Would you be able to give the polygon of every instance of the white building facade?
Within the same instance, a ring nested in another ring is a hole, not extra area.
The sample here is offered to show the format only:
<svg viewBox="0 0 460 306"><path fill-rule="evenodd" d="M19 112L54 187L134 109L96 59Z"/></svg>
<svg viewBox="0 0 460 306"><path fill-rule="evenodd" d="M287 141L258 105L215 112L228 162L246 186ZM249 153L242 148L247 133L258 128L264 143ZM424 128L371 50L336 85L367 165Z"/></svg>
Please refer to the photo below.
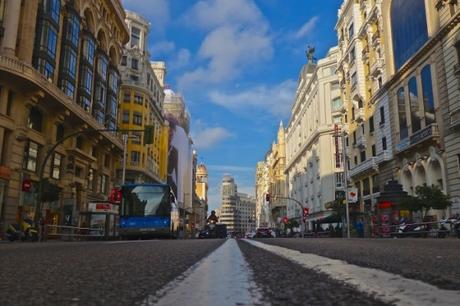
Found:
<svg viewBox="0 0 460 306"><path fill-rule="evenodd" d="M341 126L343 104L340 95L339 83L335 73L337 62L338 48L334 47L329 50L326 57L319 60L317 64L311 63L304 65L299 77L298 86L289 124L286 130L286 171L288 183L288 197L295 200L288 200L287 217L300 220L302 213L302 207L308 207L310 213L309 222L325 217L332 212L326 210L326 204L335 200L335 194L336 188L341 188L343 180L343 170L341 160L336 160L341 151L341 146L334 136L334 125Z"/></svg>

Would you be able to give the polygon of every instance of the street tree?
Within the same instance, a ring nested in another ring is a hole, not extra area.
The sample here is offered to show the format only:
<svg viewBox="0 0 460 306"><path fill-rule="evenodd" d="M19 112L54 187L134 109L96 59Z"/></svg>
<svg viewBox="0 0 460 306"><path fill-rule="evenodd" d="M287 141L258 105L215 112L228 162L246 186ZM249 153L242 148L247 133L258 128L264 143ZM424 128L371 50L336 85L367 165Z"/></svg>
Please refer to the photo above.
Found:
<svg viewBox="0 0 460 306"><path fill-rule="evenodd" d="M421 212L424 219L431 209L443 210L451 206L452 204L448 195L444 194L438 186L434 185L430 186L425 185L421 186L417 186L415 192L416 196L408 196L400 202L400 209L408 210L412 212Z"/></svg>

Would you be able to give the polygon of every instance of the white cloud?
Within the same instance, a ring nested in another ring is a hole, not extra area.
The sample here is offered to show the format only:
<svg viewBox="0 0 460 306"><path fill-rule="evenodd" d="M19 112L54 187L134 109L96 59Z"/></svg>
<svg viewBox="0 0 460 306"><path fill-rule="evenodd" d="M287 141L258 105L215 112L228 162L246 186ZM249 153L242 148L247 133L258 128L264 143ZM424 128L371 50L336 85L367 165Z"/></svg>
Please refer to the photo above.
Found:
<svg viewBox="0 0 460 306"><path fill-rule="evenodd" d="M170 64L172 68L177 69L187 66L189 64L191 57L191 53L188 49L182 48L177 53L171 64Z"/></svg>
<svg viewBox="0 0 460 306"><path fill-rule="evenodd" d="M174 42L170 41L159 41L161 42L154 43L150 48L150 50L152 57L158 57L158 55L165 54L169 53L174 52L176 47Z"/></svg>
<svg viewBox="0 0 460 306"><path fill-rule="evenodd" d="M209 95L211 102L236 112L256 110L261 111L267 111L276 116L286 116L290 114L291 109L296 89L296 82L292 80L287 80L275 86L261 85L238 92L227 93L216 90L211 91Z"/></svg>
<svg viewBox="0 0 460 306"><path fill-rule="evenodd" d="M318 16L314 16L305 23L302 26L302 27L295 32L293 33L291 33L290 37L297 40L305 38L309 36L315 28L319 18Z"/></svg>
<svg viewBox="0 0 460 306"><path fill-rule="evenodd" d="M207 167L209 170L222 172L224 173L243 172L255 172L255 168L253 167L248 167L229 165L207 165Z"/></svg>
<svg viewBox="0 0 460 306"><path fill-rule="evenodd" d="M209 128L204 128L200 130L196 134L193 138L196 149L206 149L210 148L220 142L232 136L230 132L225 129L221 127L213 127Z"/></svg>
<svg viewBox="0 0 460 306"><path fill-rule="evenodd" d="M185 73L178 80L179 88L185 88L199 84L214 84L232 79L240 74L243 69L262 61L270 59L273 55L272 38L269 34L268 24L253 1L243 0L212 0L210 1L200 1L185 15L187 20L192 20L194 25L209 31L203 41L197 54L198 60L203 61L203 65Z"/></svg>
<svg viewBox="0 0 460 306"><path fill-rule="evenodd" d="M151 24L151 30L157 32L163 32L167 23L169 22L170 18L170 13L168 0L122 0L124 7L129 10L135 12L139 14L148 20Z"/></svg>

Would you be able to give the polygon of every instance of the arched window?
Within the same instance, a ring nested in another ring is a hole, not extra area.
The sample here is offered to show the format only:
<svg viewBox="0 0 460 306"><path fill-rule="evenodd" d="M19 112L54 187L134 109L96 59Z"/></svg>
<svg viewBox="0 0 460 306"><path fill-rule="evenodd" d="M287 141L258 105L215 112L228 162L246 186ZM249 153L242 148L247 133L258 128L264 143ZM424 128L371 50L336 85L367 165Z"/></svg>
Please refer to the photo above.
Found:
<svg viewBox="0 0 460 306"><path fill-rule="evenodd" d="M408 85L409 95L409 99L410 111L411 119L412 133L414 133L419 130L421 129L421 120L422 116L419 105L418 101L418 97L417 82L415 77L412 77L409 81Z"/></svg>
<svg viewBox="0 0 460 306"><path fill-rule="evenodd" d="M422 69L421 73L422 85L423 97L425 116L425 125L427 126L435 122L435 109L434 102L433 89L430 64Z"/></svg>
<svg viewBox="0 0 460 306"><path fill-rule="evenodd" d="M406 115L405 102L405 92L403 87L402 87L398 90L397 95L397 105L398 109L399 125L400 138L401 140L407 137L408 137L407 119Z"/></svg>
<svg viewBox="0 0 460 306"><path fill-rule="evenodd" d="M391 20L393 47L395 65L396 71L428 40L427 20L426 19L425 1L421 0L393 0L391 4Z"/></svg>

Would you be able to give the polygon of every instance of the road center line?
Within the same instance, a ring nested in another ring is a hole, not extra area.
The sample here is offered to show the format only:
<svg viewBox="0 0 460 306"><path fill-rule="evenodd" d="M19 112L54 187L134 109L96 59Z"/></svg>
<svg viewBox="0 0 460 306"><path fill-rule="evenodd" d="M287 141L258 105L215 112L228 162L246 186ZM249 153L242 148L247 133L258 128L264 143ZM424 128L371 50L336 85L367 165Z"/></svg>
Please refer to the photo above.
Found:
<svg viewBox="0 0 460 306"><path fill-rule="evenodd" d="M344 261L332 259L314 254L302 253L298 251L251 240L244 240L252 245L260 248L299 264L308 269L324 273L333 279L352 285L360 291L373 295L380 300L398 305L457 305L460 298L460 291L455 291L440 289L432 285L416 280L406 278L400 275L394 274L380 270L362 267L348 263Z"/></svg>
<svg viewBox="0 0 460 306"><path fill-rule="evenodd" d="M168 284L155 294L148 297L140 304L143 305L221 305L219 306L251 305L259 303L261 292L252 280L251 271L240 250L235 239L230 239L206 257L190 268L180 276Z"/></svg>

